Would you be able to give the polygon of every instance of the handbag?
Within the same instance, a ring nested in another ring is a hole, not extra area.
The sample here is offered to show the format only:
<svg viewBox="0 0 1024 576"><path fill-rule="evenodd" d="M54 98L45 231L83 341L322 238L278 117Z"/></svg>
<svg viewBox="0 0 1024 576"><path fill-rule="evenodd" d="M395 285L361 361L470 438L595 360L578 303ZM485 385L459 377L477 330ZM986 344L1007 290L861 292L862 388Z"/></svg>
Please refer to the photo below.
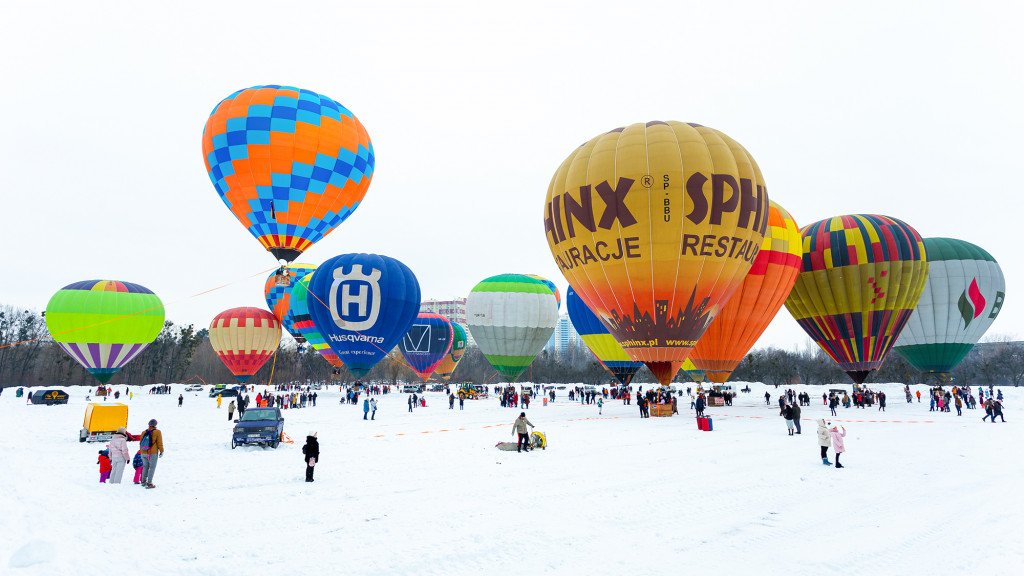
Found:
<svg viewBox="0 0 1024 576"><path fill-rule="evenodd" d="M308 461L308 466L313 467L314 467L316 463L316 459L312 457L310 457Z"/></svg>

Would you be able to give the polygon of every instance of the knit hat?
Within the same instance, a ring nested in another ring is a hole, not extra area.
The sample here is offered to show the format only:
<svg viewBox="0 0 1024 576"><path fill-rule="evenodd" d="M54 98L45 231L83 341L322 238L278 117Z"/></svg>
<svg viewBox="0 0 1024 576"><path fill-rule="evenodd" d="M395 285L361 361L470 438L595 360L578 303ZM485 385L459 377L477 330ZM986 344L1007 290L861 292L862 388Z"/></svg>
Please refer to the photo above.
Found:
<svg viewBox="0 0 1024 576"><path fill-rule="evenodd" d="M119 434L126 435L127 433L127 429L126 431L125 427L119 427L115 432Z"/></svg>
<svg viewBox="0 0 1024 576"><path fill-rule="evenodd" d="M317 436L317 432L315 431L310 431L308 434L309 437L313 437L316 438Z"/></svg>
<svg viewBox="0 0 1024 576"><path fill-rule="evenodd" d="M155 427L158 423L156 419L151 419L148 423L149 426L153 426Z"/></svg>

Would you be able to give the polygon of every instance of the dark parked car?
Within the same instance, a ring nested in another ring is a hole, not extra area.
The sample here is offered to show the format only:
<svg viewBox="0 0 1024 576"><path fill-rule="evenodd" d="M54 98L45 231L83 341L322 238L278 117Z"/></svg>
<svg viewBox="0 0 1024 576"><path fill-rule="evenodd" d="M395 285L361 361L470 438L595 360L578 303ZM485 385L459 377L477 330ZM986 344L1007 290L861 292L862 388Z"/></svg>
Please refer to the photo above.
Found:
<svg viewBox="0 0 1024 576"><path fill-rule="evenodd" d="M246 411L242 417L235 421L231 443L232 450L239 445L254 444L276 448L279 444L282 436L284 419L279 408L254 408Z"/></svg>
<svg viewBox="0 0 1024 576"><path fill-rule="evenodd" d="M234 389L221 388L223 389L212 389L210 392L209 397L214 398L219 395L223 398L238 397L239 395L239 391Z"/></svg>

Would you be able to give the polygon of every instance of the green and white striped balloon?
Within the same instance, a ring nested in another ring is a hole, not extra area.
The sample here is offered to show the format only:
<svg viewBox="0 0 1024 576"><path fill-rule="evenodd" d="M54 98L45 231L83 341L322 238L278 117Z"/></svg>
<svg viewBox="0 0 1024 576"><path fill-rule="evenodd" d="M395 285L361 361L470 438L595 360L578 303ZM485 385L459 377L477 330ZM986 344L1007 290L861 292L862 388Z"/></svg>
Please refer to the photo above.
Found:
<svg viewBox="0 0 1024 576"><path fill-rule="evenodd" d="M514 381L532 362L548 341L558 321L558 310L554 293L544 281L522 274L502 274L485 279L475 286L467 298L466 311L469 329L477 344L491 365L510 381Z"/></svg>
<svg viewBox="0 0 1024 576"><path fill-rule="evenodd" d="M894 347L912 365L919 370L944 377L961 361L984 334L998 315L1005 297L1005 281L998 263L987 251L969 242L950 238L925 238L924 243L930 266L928 278L917 306Z"/></svg>

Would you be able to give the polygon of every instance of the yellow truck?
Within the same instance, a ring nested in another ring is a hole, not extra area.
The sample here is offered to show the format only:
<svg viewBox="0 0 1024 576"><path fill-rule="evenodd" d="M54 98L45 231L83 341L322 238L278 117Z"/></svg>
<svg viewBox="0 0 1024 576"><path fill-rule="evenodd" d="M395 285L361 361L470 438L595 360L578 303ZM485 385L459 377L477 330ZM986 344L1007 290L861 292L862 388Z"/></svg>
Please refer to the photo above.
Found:
<svg viewBox="0 0 1024 576"><path fill-rule="evenodd" d="M80 442L104 442L110 440L112 433L119 428L127 426L128 418L128 405L121 403L89 403L86 408L83 427L80 432Z"/></svg>

